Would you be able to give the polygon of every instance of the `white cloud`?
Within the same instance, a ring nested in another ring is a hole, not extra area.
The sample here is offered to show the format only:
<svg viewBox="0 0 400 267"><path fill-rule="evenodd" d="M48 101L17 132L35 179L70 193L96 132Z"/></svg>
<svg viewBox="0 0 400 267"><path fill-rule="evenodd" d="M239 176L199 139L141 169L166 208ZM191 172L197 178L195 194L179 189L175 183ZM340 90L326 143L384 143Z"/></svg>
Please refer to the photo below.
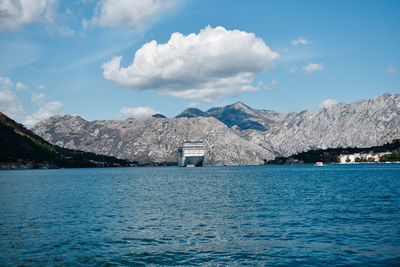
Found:
<svg viewBox="0 0 400 267"><path fill-rule="evenodd" d="M336 100L332 99L328 99L324 100L320 105L320 108L327 108L338 103Z"/></svg>
<svg viewBox="0 0 400 267"><path fill-rule="evenodd" d="M63 105L61 102L57 101L53 101L47 103L41 107L40 106L39 110L32 115L26 116L23 122L25 125L32 126L38 122L54 115L61 114L63 113Z"/></svg>
<svg viewBox="0 0 400 267"><path fill-rule="evenodd" d="M278 81L274 79L272 79L271 84L271 86L276 86L278 83Z"/></svg>
<svg viewBox="0 0 400 267"><path fill-rule="evenodd" d="M39 85L37 88L41 90L44 90L46 87L43 85Z"/></svg>
<svg viewBox="0 0 400 267"><path fill-rule="evenodd" d="M398 72L398 68L397 70L393 65L389 65L386 70L387 73L392 75L397 73Z"/></svg>
<svg viewBox="0 0 400 267"><path fill-rule="evenodd" d="M11 78L7 77L0 76L0 89L6 90L10 90L14 88L14 83L9 79Z"/></svg>
<svg viewBox="0 0 400 267"><path fill-rule="evenodd" d="M44 102L45 96L45 94L43 93L32 93L31 100L32 102L37 104L40 105Z"/></svg>
<svg viewBox="0 0 400 267"><path fill-rule="evenodd" d="M290 73L293 74L297 71L297 67L296 66L292 66L289 70Z"/></svg>
<svg viewBox="0 0 400 267"><path fill-rule="evenodd" d="M296 46L300 44L305 45L311 44L312 43L308 40L304 38L300 37L296 40L292 40L291 43L294 46Z"/></svg>
<svg viewBox="0 0 400 267"><path fill-rule="evenodd" d="M28 88L29 87L21 82L17 82L16 85L16 90L27 90Z"/></svg>
<svg viewBox="0 0 400 267"><path fill-rule="evenodd" d="M259 89L251 84L256 74L268 71L274 67L274 60L278 58L279 54L271 51L264 41L253 34L237 30L227 30L222 27L213 28L208 26L197 34L193 33L185 36L180 33L173 33L167 44L159 44L154 40L144 45L136 52L132 63L126 68L119 66L123 57L115 57L102 65L104 77L116 84L123 87L128 87L138 91L154 89L165 95L187 99L198 99L211 102L218 101L221 97L237 95L247 91L255 91Z"/></svg>
<svg viewBox="0 0 400 267"><path fill-rule="evenodd" d="M16 94L11 90L15 90L18 86L18 81L15 86L14 84L9 78L0 76L0 111L16 121L24 123L26 125L31 126L39 121L54 115L62 113L63 104L59 101L55 101L44 103L45 95L44 93L33 93L31 97L31 101L39 105L39 110L33 114L27 116L21 103Z"/></svg>
<svg viewBox="0 0 400 267"><path fill-rule="evenodd" d="M185 105L187 106L184 107L189 108L198 108L199 106L199 104L195 102L191 102Z"/></svg>
<svg viewBox="0 0 400 267"><path fill-rule="evenodd" d="M15 120L19 120L23 117L24 113L24 109L15 93L10 90L14 90L14 83L8 77L4 77L0 76L0 111L7 115Z"/></svg>
<svg viewBox="0 0 400 267"><path fill-rule="evenodd" d="M7 104L14 102L17 98L15 94L11 91L7 90L4 90L0 91L0 104L2 107Z"/></svg>
<svg viewBox="0 0 400 267"><path fill-rule="evenodd" d="M178 0L102 0L96 8L96 12L91 21L83 20L82 25L85 30L90 24L105 27L115 27L120 26L125 27L138 28L142 27L144 23L152 19L164 11L164 12L176 6Z"/></svg>
<svg viewBox="0 0 400 267"><path fill-rule="evenodd" d="M8 90L0 90L0 110L1 112L15 120L21 120L24 115L24 111L23 107L17 97L12 91Z"/></svg>
<svg viewBox="0 0 400 267"><path fill-rule="evenodd" d="M25 90L29 87L21 82L17 82L14 87L14 84L9 77L6 77L0 76L0 89L13 90Z"/></svg>
<svg viewBox="0 0 400 267"><path fill-rule="evenodd" d="M119 114L118 117L134 117L138 118L139 117L143 117L150 116L159 113L161 113L149 107L137 107L135 108L125 107L121 109Z"/></svg>
<svg viewBox="0 0 400 267"><path fill-rule="evenodd" d="M56 0L2 0L0 3L0 31L4 29L14 31L20 29L23 24L29 24L41 20L47 20L51 18L50 14L53 10L54 5L56 4Z"/></svg>
<svg viewBox="0 0 400 267"><path fill-rule="evenodd" d="M311 63L307 65L302 67L303 71L308 74L311 74L317 71L323 71L324 69L324 67L322 63L314 64L316 63Z"/></svg>
<svg viewBox="0 0 400 267"><path fill-rule="evenodd" d="M55 28L57 29L57 30L60 35L60 36L65 37L70 37L74 35L75 33L75 31L74 30L67 26L60 26Z"/></svg>
<svg viewBox="0 0 400 267"><path fill-rule="evenodd" d="M270 90L271 89L267 84L266 86L263 82L259 81L258 86L260 88L262 88L266 90Z"/></svg>

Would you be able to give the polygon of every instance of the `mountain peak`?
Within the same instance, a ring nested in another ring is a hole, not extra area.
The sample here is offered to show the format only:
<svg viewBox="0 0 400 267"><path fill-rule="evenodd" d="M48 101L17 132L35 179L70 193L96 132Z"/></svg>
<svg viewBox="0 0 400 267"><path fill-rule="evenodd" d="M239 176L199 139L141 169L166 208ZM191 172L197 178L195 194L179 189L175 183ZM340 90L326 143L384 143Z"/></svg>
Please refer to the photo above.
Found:
<svg viewBox="0 0 400 267"><path fill-rule="evenodd" d="M159 113L155 114L154 114L150 117L159 118L167 118L167 117Z"/></svg>
<svg viewBox="0 0 400 267"><path fill-rule="evenodd" d="M175 118L179 118L184 117L189 118L198 117L200 116L207 117L207 114L199 109L197 108L186 108L183 112L176 116Z"/></svg>
<svg viewBox="0 0 400 267"><path fill-rule="evenodd" d="M239 102L234 103L232 106L236 108L250 108L242 102L238 101Z"/></svg>

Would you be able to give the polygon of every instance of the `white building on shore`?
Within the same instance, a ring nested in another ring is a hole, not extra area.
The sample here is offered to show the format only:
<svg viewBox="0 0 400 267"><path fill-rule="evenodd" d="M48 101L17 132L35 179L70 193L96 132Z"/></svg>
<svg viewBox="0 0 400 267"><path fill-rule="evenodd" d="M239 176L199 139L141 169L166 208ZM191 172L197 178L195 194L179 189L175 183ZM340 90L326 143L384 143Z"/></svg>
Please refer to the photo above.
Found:
<svg viewBox="0 0 400 267"><path fill-rule="evenodd" d="M377 153L371 152L369 153L361 153L347 154L341 155L339 156L341 165L342 164L349 163L356 163L356 159L358 158L362 160L368 161L373 159L374 161L372 162L379 162L379 158L384 155L386 154L390 154L390 152L383 152Z"/></svg>

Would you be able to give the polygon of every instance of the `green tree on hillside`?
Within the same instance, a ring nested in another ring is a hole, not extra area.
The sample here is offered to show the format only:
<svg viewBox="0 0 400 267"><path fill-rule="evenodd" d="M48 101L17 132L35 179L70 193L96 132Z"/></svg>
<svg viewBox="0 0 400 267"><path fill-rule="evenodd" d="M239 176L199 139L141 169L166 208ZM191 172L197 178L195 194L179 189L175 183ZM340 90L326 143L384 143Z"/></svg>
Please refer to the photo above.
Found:
<svg viewBox="0 0 400 267"><path fill-rule="evenodd" d="M381 156L379 160L381 162L396 162L400 161L400 153L396 151L392 152L392 153Z"/></svg>

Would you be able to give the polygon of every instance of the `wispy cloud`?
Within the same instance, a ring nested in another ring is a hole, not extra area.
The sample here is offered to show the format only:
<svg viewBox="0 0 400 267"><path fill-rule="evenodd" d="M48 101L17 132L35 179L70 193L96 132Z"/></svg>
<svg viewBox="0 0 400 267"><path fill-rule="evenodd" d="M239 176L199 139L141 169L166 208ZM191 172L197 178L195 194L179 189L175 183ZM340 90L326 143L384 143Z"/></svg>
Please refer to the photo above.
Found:
<svg viewBox="0 0 400 267"><path fill-rule="evenodd" d="M63 109L63 104L59 101L53 101L45 103L45 93L38 93L40 94L33 93L31 96L31 100L39 106L37 111L31 115L27 115L23 106L19 98L13 91L16 90L17 85L22 83L18 82L14 84L9 77L4 77L0 76L0 111L15 120L29 126L32 126L39 121L46 118L56 114L61 114Z"/></svg>
<svg viewBox="0 0 400 267"><path fill-rule="evenodd" d="M12 118L19 121L24 118L24 110L22 105L16 94L12 91L16 89L15 88L14 82L12 82L10 78L6 77L0 76L0 111Z"/></svg>
<svg viewBox="0 0 400 267"><path fill-rule="evenodd" d="M90 26L111 27L143 28L146 23L156 18L161 14L175 7L179 1L175 0L165 0L161 1L155 0L137 0L133 1L129 0L106 0L99 2L91 20L83 20L82 24L84 28L89 28Z"/></svg>
<svg viewBox="0 0 400 267"><path fill-rule="evenodd" d="M290 41L292 42L290 43L294 46L296 46L300 44L303 45L307 45L312 43L308 40L304 38L300 37L298 39Z"/></svg>
<svg viewBox="0 0 400 267"><path fill-rule="evenodd" d="M133 41L127 42L122 45L118 45L102 50L97 51L82 58L77 61L71 63L64 66L59 69L58 70L62 71L76 69L92 63L101 61L114 55L119 53L124 50L134 45L134 44L138 41L134 40Z"/></svg>
<svg viewBox="0 0 400 267"><path fill-rule="evenodd" d="M17 82L16 85L16 90L27 90L28 88L29 87L21 82Z"/></svg>
<svg viewBox="0 0 400 267"><path fill-rule="evenodd" d="M13 89L14 85L14 84L9 77L6 77L0 76L0 89L6 90L10 90Z"/></svg>
<svg viewBox="0 0 400 267"><path fill-rule="evenodd" d="M321 107L319 108L327 108L333 105L336 105L338 102L336 100L332 99L327 99L322 102L321 103L319 106Z"/></svg>
<svg viewBox="0 0 400 267"><path fill-rule="evenodd" d="M43 103L45 99L45 94L43 93L32 93L31 100L32 102L37 104L39 105Z"/></svg>
<svg viewBox="0 0 400 267"><path fill-rule="evenodd" d="M0 51L2 51L2 58L0 61L0 71L8 71L13 69L31 64L35 62L40 59L42 55L47 51L36 43L30 42L15 41L9 42L5 41L0 43Z"/></svg>
<svg viewBox="0 0 400 267"><path fill-rule="evenodd" d="M148 107L144 107L138 106L140 107L131 108L133 107L125 107L121 109L118 115L118 117L133 117L138 118L150 116L160 112L153 109L154 108Z"/></svg>
<svg viewBox="0 0 400 267"><path fill-rule="evenodd" d="M44 105L40 107L38 111L31 115L26 116L26 117L23 122L25 125L32 126L38 122L42 120L57 114L62 114L63 112L63 104L59 101L54 101L46 103Z"/></svg>
<svg viewBox="0 0 400 267"><path fill-rule="evenodd" d="M389 65L386 70L387 73L391 75L396 74L398 71L399 70L392 65Z"/></svg>
<svg viewBox="0 0 400 267"><path fill-rule="evenodd" d="M199 104L195 102L191 102L185 105L187 106L184 107L189 108L198 108L199 106Z"/></svg>
<svg viewBox="0 0 400 267"><path fill-rule="evenodd" d="M310 74L311 74L318 71L323 71L324 69L324 67L322 63L311 63L307 65L302 67L302 69L305 73Z"/></svg>

